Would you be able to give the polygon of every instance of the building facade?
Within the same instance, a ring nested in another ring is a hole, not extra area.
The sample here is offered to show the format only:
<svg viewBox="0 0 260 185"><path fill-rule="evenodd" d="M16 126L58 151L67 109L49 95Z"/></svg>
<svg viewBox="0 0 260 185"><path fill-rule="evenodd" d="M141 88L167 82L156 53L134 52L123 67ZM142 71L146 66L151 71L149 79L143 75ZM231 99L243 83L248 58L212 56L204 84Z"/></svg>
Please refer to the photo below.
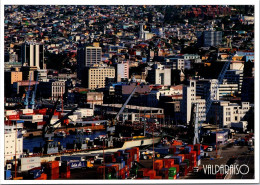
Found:
<svg viewBox="0 0 260 185"><path fill-rule="evenodd" d="M100 88L104 88L106 83L106 79L109 78L115 78L115 68L113 67L92 67L84 69L85 73L84 77L82 77L82 84L85 86L90 89Z"/></svg>
<svg viewBox="0 0 260 185"><path fill-rule="evenodd" d="M216 46L221 44L222 42L222 31L204 31L203 34L203 46L205 47Z"/></svg>
<svg viewBox="0 0 260 185"><path fill-rule="evenodd" d="M31 66L29 67L35 66L39 69L45 69L44 58L44 48L43 44L34 42L25 42L22 46L21 53L22 51L22 64L24 65Z"/></svg>
<svg viewBox="0 0 260 185"><path fill-rule="evenodd" d="M58 98L58 97L62 97L65 92L65 82L63 81L56 81L51 83L52 87L52 100L56 101Z"/></svg>
<svg viewBox="0 0 260 185"><path fill-rule="evenodd" d="M205 99L201 99L196 97L196 81L194 80L190 80L189 85L183 87L183 97L181 102L181 106L182 122L185 124L189 124L192 112L192 105L195 104L198 106L198 111L199 121L205 121L206 119L205 110L206 112L206 103Z"/></svg>
<svg viewBox="0 0 260 185"><path fill-rule="evenodd" d="M123 62L118 64L117 65L117 82L120 82L122 78L125 79L129 79L129 63L127 62Z"/></svg>
<svg viewBox="0 0 260 185"><path fill-rule="evenodd" d="M102 57L102 48L100 47L89 47L81 46L80 48L79 46L77 53L78 51L77 60L77 74L79 79L81 79L83 75L82 73L84 68L87 67L92 67L93 65L97 65L101 63Z"/></svg>
<svg viewBox="0 0 260 185"><path fill-rule="evenodd" d="M163 65L154 65L152 69L148 71L148 76L147 80L152 84L155 84L169 86L171 85L171 69L169 68L165 68L165 66Z"/></svg>
<svg viewBox="0 0 260 185"><path fill-rule="evenodd" d="M207 116L207 122L214 124L217 124L221 127L230 127L231 125L231 123L237 123L241 121L243 121L243 119L246 114L250 109L251 106L250 106L249 102L242 102L241 105L240 105L236 103L232 103L228 101L216 101L214 102L213 102Z"/></svg>

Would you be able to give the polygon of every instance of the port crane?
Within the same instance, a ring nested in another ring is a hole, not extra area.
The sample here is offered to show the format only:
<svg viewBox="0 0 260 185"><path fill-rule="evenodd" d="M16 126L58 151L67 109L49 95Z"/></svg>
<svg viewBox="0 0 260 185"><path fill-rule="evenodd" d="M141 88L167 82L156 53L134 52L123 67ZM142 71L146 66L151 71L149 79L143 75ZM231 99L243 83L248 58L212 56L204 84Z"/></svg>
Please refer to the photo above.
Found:
<svg viewBox="0 0 260 185"><path fill-rule="evenodd" d="M138 83L134 88L133 90L123 105L120 110L112 121L112 125L107 127L107 129L106 127L107 132L111 134L115 132L115 124L117 121L118 123L119 117L122 113L129 102L131 98L136 91L136 90L139 85Z"/></svg>
<svg viewBox="0 0 260 185"><path fill-rule="evenodd" d="M30 74L29 85L28 89L26 93L26 98L24 102L25 108L28 109L29 101L29 97L31 85L31 76Z"/></svg>
<svg viewBox="0 0 260 185"><path fill-rule="evenodd" d="M35 90L34 88L33 94L31 100L31 102L30 102L33 110L35 106L35 100L37 88L38 80L38 72L37 74L35 86Z"/></svg>
<svg viewBox="0 0 260 185"><path fill-rule="evenodd" d="M210 93L210 94L206 100L206 104L205 117L206 117L214 100L216 98L218 89L220 84L222 84L223 80L227 70L230 65L232 59L232 55L225 63L218 77L218 82L214 84L213 90ZM199 122L199 117L201 117L202 112L199 112L199 108L197 103L194 103L194 106L192 106L193 110L192 110L194 115L192 120L194 127L194 135L193 144L200 143L200 130L202 126L202 121L200 120Z"/></svg>
<svg viewBox="0 0 260 185"><path fill-rule="evenodd" d="M53 136L54 136L54 132L57 128L58 127L54 127L59 124L66 119L68 119L70 115L72 115L74 111L78 108L78 106L74 108L64 116L60 119L54 123L52 124L50 123L55 111L59 101L60 97L61 96L59 96L55 103L53 108L50 114L49 113L49 118L46 124L44 125L42 134L44 138L49 138L50 141Z"/></svg>

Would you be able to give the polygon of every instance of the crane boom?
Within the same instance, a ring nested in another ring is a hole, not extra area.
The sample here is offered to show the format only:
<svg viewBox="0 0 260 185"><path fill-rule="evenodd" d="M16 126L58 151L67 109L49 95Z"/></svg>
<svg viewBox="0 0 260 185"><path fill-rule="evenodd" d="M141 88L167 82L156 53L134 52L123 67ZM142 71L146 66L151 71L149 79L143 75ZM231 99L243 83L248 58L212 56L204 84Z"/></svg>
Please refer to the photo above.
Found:
<svg viewBox="0 0 260 185"><path fill-rule="evenodd" d="M116 121L118 121L120 115L121 115L125 108L128 103L135 92L138 86L136 86L131 93L126 101L123 105L119 112L118 113L115 118Z"/></svg>

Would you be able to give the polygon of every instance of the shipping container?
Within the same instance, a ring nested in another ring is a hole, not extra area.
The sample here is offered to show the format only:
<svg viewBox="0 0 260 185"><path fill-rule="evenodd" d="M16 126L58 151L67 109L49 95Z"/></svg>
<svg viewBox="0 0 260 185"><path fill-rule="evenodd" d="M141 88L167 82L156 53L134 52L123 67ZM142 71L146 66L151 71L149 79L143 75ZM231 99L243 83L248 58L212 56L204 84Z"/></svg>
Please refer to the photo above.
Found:
<svg viewBox="0 0 260 185"><path fill-rule="evenodd" d="M17 115L19 113L15 110L6 110L5 114L6 116Z"/></svg>
<svg viewBox="0 0 260 185"><path fill-rule="evenodd" d="M34 168L42 166L41 165L41 163L40 162L36 163L38 162L34 163L25 163L21 164L21 170L22 172L27 171Z"/></svg>
<svg viewBox="0 0 260 185"><path fill-rule="evenodd" d="M21 158L21 165L31 163L40 163L41 161L40 157L28 157L26 158Z"/></svg>
<svg viewBox="0 0 260 185"><path fill-rule="evenodd" d="M159 170L163 168L163 160L156 160L154 163L154 168L155 170Z"/></svg>
<svg viewBox="0 0 260 185"><path fill-rule="evenodd" d="M177 171L176 167L171 167L170 169L169 167L168 175L168 179L174 179L174 177L177 173Z"/></svg>
<svg viewBox="0 0 260 185"><path fill-rule="evenodd" d="M5 180L10 180L12 177L11 170L6 170L5 173Z"/></svg>
<svg viewBox="0 0 260 185"><path fill-rule="evenodd" d="M74 155L70 156L61 156L61 161L85 161L85 156L81 156Z"/></svg>
<svg viewBox="0 0 260 185"><path fill-rule="evenodd" d="M34 170L29 170L28 172L29 178L34 179L39 178L41 176L42 170L40 169L32 169Z"/></svg>
<svg viewBox="0 0 260 185"><path fill-rule="evenodd" d="M47 174L43 173L42 173L40 177L39 177L34 180L47 180Z"/></svg>
<svg viewBox="0 0 260 185"><path fill-rule="evenodd" d="M168 179L168 173L169 169L167 168L163 168L159 171L158 175L160 176L164 179Z"/></svg>
<svg viewBox="0 0 260 185"><path fill-rule="evenodd" d="M70 169L83 168L85 168L87 166L87 162L85 161L70 161Z"/></svg>

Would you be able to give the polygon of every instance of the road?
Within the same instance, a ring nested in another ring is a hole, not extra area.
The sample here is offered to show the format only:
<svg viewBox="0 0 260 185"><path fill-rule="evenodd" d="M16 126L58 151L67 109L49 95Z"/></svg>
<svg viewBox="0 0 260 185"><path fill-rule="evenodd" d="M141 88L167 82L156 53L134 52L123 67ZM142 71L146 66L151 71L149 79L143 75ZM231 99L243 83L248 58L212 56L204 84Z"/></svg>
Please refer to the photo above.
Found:
<svg viewBox="0 0 260 185"><path fill-rule="evenodd" d="M215 180L215 175L212 175L204 174L203 166L210 165L214 166L219 165L225 165L228 163L232 164L232 161L240 166L243 165L248 165L249 167L249 172L245 175L240 174L238 175L227 175L225 179L253 179L254 177L254 152L249 153L248 150L248 146L233 146L229 145L231 146L226 146L221 148L218 153L220 155L217 159L217 155L216 151L210 152L209 153L210 158L201 160L201 167L200 165L201 172L199 173L195 173L193 172L188 174L187 176L183 177L183 179L210 179L214 178ZM241 168L242 173L246 173L248 168L242 167ZM236 160L231 160L232 156L236 158Z"/></svg>

